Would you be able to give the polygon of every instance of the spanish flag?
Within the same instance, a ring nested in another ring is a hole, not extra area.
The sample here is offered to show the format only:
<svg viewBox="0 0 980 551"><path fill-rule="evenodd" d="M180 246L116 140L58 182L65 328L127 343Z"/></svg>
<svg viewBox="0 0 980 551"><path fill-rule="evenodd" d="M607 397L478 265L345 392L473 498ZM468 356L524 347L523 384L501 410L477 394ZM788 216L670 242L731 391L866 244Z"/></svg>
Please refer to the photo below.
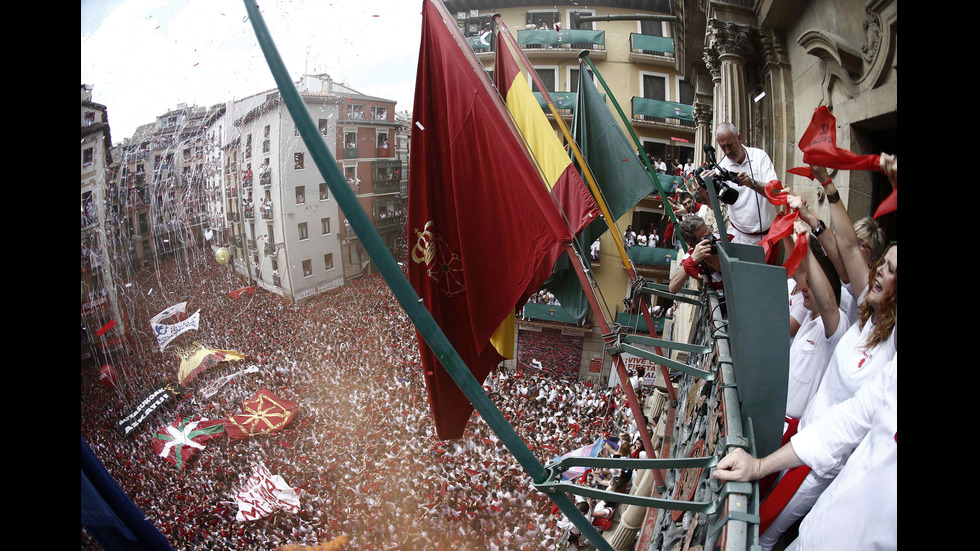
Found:
<svg viewBox="0 0 980 551"><path fill-rule="evenodd" d="M495 85L505 100L512 117L522 134L526 144L536 160L546 186L561 208L576 237L590 223L600 217L601 211L586 184L572 163L570 158L528 84L527 78L521 71L507 41L498 33L494 72ZM526 70L533 71L533 67Z"/></svg>
<svg viewBox="0 0 980 551"><path fill-rule="evenodd" d="M507 42L498 31L494 71L495 86L504 98L512 119L520 131L526 146L533 156L545 185L565 217L576 237L592 222L599 219L601 210L570 158L534 95ZM492 342L503 357L513 358L515 350L513 316L508 324L502 325L494 335ZM560 259L565 245L558 245ZM565 256L564 263L568 262Z"/></svg>

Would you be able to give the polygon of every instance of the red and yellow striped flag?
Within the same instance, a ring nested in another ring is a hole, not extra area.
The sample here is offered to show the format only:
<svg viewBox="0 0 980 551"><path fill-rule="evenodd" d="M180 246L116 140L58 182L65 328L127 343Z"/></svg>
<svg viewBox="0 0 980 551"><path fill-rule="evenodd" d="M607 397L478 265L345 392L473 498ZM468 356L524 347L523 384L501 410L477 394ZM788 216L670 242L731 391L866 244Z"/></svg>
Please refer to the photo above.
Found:
<svg viewBox="0 0 980 551"><path fill-rule="evenodd" d="M503 96L515 123L521 131L525 142L535 158L543 178L549 190L560 206L576 236L590 223L601 215L601 211L583 179L572 163L570 158L533 93L505 39L498 33L494 73L495 85Z"/></svg>

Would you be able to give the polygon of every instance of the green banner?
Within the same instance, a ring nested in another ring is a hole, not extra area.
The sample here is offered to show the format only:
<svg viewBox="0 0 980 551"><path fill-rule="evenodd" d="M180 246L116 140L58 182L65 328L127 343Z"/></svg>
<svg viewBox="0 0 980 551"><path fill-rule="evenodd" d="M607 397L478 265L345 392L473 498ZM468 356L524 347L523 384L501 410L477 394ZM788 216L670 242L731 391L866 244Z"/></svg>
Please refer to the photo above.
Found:
<svg viewBox="0 0 980 551"><path fill-rule="evenodd" d="M643 98L634 96L632 101L634 117L641 116L648 116L662 118L670 118L683 120L693 122L693 105L690 105L666 101Z"/></svg>
<svg viewBox="0 0 980 551"><path fill-rule="evenodd" d="M672 259L678 258L678 250L671 248L633 246L628 249L630 257L635 264L649 265L654 266L669 266Z"/></svg>
<svg viewBox="0 0 980 551"><path fill-rule="evenodd" d="M523 309L523 317L533 320L552 321L577 325L581 322L570 316L562 306L538 303L526 303Z"/></svg>
<svg viewBox="0 0 980 551"><path fill-rule="evenodd" d="M673 38L659 36L645 35L637 33L631 33L631 44L633 50L638 50L669 53L674 53L674 42Z"/></svg>
<svg viewBox="0 0 980 551"><path fill-rule="evenodd" d="M519 45L548 45L571 44L595 44L604 45L604 35L605 31L585 30L566 30L558 31L544 29L546 30L522 30L518 31L518 41Z"/></svg>

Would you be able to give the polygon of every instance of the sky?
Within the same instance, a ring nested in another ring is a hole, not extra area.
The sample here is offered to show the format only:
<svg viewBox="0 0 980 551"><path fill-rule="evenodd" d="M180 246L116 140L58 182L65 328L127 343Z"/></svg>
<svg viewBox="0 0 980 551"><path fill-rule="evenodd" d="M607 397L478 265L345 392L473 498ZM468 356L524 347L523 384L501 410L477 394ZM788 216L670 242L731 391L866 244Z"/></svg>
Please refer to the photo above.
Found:
<svg viewBox="0 0 980 551"><path fill-rule="evenodd" d="M132 136L138 126L148 123L180 104L210 106L276 88L274 80L258 44L242 0L81 0L81 83L92 86L92 101L107 106L113 144ZM395 100L397 111L412 110L420 36L422 0L263 0L257 3L283 60L294 81L305 73L324 73L364 94Z"/></svg>

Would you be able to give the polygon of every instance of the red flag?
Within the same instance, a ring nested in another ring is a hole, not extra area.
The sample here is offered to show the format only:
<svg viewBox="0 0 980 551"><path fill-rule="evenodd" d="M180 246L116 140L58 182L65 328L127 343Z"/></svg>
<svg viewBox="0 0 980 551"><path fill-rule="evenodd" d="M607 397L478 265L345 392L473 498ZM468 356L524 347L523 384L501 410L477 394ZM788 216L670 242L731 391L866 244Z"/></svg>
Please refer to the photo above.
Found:
<svg viewBox="0 0 980 551"><path fill-rule="evenodd" d="M100 370L99 377L100 380L105 387L111 387L118 388L116 373L112 365L108 364L104 364Z"/></svg>
<svg viewBox="0 0 980 551"><path fill-rule="evenodd" d="M246 293L253 294L254 292L254 286L247 286L249 287L244 287L230 292L230 294L233 299L237 299L239 295Z"/></svg>
<svg viewBox="0 0 980 551"><path fill-rule="evenodd" d="M573 239L570 231L562 220L516 132L500 98L442 2L427 0L423 7L422 33L416 83L410 166L409 213L408 218L411 249L409 280L449 340L480 384L503 357L489 342L495 331L550 276L559 243ZM419 344L429 399L439 439L459 439L474 408L420 337Z"/></svg>
<svg viewBox="0 0 980 551"><path fill-rule="evenodd" d="M275 433L283 429L295 416L298 410L299 403L283 399L278 397L267 388L263 388L256 393L253 398L242 403L242 413L230 417L224 420L225 429L231 439L236 440L258 435Z"/></svg>
<svg viewBox="0 0 980 551"><path fill-rule="evenodd" d="M836 169L851 170L870 170L881 171L879 155L857 155L847 150L836 147L836 119L825 106L819 106L814 112L810 124L799 141L798 146L804 154L803 161L808 164Z"/></svg>
<svg viewBox="0 0 980 551"><path fill-rule="evenodd" d="M114 320L110 320L96 332L96 336L101 336L107 332L117 324Z"/></svg>

